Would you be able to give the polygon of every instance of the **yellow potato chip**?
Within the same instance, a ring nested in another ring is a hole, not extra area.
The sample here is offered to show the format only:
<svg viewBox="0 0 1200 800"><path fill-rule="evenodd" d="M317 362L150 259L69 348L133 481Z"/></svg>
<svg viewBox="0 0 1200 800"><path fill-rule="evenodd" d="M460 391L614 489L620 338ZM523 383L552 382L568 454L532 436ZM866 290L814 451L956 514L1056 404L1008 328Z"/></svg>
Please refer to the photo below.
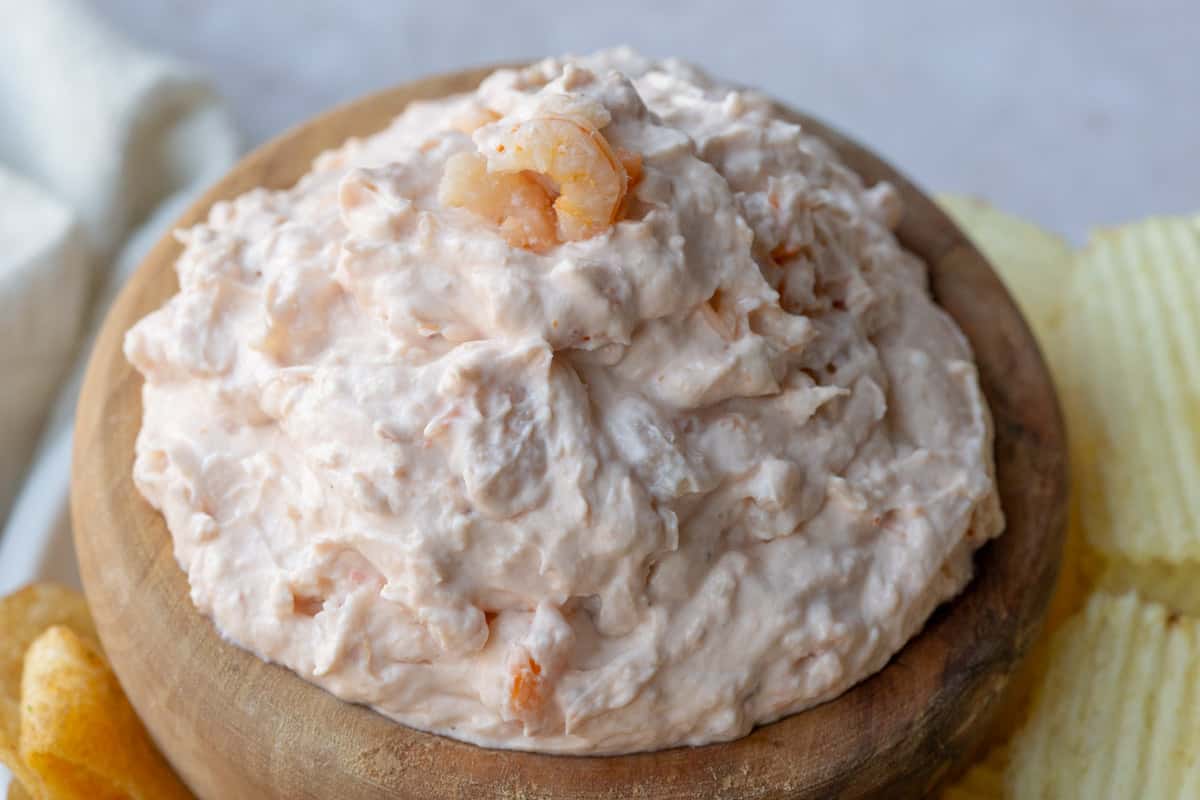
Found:
<svg viewBox="0 0 1200 800"><path fill-rule="evenodd" d="M957 782L943 791L941 796L942 800L1004 800L1006 796L1005 792L1004 773L1008 761L1007 752L1002 749L995 749L983 759L970 768Z"/></svg>
<svg viewBox="0 0 1200 800"><path fill-rule="evenodd" d="M1029 722L1013 740L1006 781L1010 796L1023 800L1087 798L1200 798L1200 659L1200 620L1174 614L1162 605L1144 601L1134 594L1117 596L1098 591L1055 638L1049 667L1038 689Z"/></svg>
<svg viewBox="0 0 1200 800"><path fill-rule="evenodd" d="M938 196L938 203L981 251L997 271L1028 320L1053 367L1057 359L1055 351L1062 320L1064 293L1073 264L1072 251L1065 240L1026 221L1004 213L976 198L952 195Z"/></svg>
<svg viewBox="0 0 1200 800"><path fill-rule="evenodd" d="M1200 563L1171 564L1162 562L1149 562L1138 564L1122 561L1115 561L1106 565L1099 579L1099 586L1113 594L1136 591L1145 599L1163 604L1175 612L1200 617Z"/></svg>
<svg viewBox="0 0 1200 800"><path fill-rule="evenodd" d="M0 759L21 782L31 786L34 779L18 756L20 682L26 649L47 628L54 625L63 625L96 642L94 627L85 600L79 593L54 584L34 584L0 600Z"/></svg>
<svg viewBox="0 0 1200 800"><path fill-rule="evenodd" d="M13 781L10 785L7 794L7 800L33 800L31 795L27 792L19 781Z"/></svg>
<svg viewBox="0 0 1200 800"><path fill-rule="evenodd" d="M131 798L135 800L162 800L191 797L155 747L98 648L66 627L54 626L45 631L28 649L22 681L22 706L20 748L22 759L39 777L51 796L90 798Z"/></svg>
<svg viewBox="0 0 1200 800"><path fill-rule="evenodd" d="M1158 219L1099 233L1080 255L1071 282L1063 320L1067 355L1060 386L1071 427L1072 463L1084 529L1093 545L1106 555L1136 562L1200 560L1200 443L1200 251L1200 219Z"/></svg>

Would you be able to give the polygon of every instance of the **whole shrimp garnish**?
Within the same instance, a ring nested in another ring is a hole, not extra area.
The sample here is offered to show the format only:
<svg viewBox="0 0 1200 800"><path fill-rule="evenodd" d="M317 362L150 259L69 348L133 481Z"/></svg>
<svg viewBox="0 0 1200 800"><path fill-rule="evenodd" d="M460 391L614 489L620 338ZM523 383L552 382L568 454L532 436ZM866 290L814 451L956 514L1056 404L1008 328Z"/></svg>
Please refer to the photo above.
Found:
<svg viewBox="0 0 1200 800"><path fill-rule="evenodd" d="M554 231L554 243L583 240L600 234L616 221L630 184L630 171L640 175L641 161L635 154L617 154L600 132L587 122L562 116L542 116L509 125L496 124L476 135L482 154L459 154L448 160L440 189L443 204L464 207L494 221L511 244L537 250L548 246L543 237L545 230ZM545 205L537 201L530 185L540 187L546 199Z"/></svg>

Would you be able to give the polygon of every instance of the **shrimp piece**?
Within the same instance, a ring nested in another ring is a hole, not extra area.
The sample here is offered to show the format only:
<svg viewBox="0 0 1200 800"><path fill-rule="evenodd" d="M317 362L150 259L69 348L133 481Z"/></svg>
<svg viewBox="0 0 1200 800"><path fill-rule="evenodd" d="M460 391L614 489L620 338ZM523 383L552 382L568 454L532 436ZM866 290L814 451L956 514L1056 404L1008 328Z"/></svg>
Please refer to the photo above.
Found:
<svg viewBox="0 0 1200 800"><path fill-rule="evenodd" d="M535 178L525 173L488 172L486 159L476 153L460 153L448 158L439 188L439 201L447 207L463 207L483 217L498 227L501 234L510 245L540 252L558 243L555 218L551 196Z"/></svg>
<svg viewBox="0 0 1200 800"><path fill-rule="evenodd" d="M510 678L508 704L509 709L514 718L528 722L540 716L544 702L543 691L542 667L533 657L527 655L523 662L517 662L509 667Z"/></svg>
<svg viewBox="0 0 1200 800"><path fill-rule="evenodd" d="M624 166L602 134L588 123L561 116L543 116L520 122L494 132L485 130L480 141L491 173L511 174L525 172L533 173L547 181L557 193L552 205L557 218L556 230L560 241L578 241L598 235L614 224L629 184L629 177Z"/></svg>

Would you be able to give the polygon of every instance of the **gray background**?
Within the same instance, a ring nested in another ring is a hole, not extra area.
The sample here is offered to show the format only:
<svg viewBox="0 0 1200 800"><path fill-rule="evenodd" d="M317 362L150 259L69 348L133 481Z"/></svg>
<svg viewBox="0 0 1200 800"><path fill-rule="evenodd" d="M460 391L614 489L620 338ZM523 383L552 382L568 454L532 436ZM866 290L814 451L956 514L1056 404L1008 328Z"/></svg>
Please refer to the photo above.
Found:
<svg viewBox="0 0 1200 800"><path fill-rule="evenodd" d="M653 56L679 55L739 83L754 84L851 132L930 189L977 194L1081 241L1089 228L1153 214L1200 210L1200 0L1001 2L914 0L907 2L763 2L756 0L533 2L518 0L407 2L394 0L95 0L101 13L140 42L192 61L208 72L233 106L250 145L338 102L396 82L457 67L628 43Z"/></svg>

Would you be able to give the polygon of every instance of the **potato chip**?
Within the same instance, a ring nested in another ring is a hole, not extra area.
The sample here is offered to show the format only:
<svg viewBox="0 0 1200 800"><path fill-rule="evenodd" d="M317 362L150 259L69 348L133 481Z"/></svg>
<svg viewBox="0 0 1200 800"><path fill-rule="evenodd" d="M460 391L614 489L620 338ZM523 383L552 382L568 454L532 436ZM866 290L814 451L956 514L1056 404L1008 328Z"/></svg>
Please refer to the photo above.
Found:
<svg viewBox="0 0 1200 800"><path fill-rule="evenodd" d="M1136 591L1145 599L1162 604L1177 613L1200 617L1200 563L1171 564L1157 561L1138 564L1122 561L1115 561L1106 565L1099 579L1100 588L1115 594Z"/></svg>
<svg viewBox="0 0 1200 800"><path fill-rule="evenodd" d="M31 770L36 773L52 796L91 798L131 798L135 800L165 800L191 797L156 749L98 648L66 627L57 625L46 630L28 649L22 681L21 756Z"/></svg>
<svg viewBox="0 0 1200 800"><path fill-rule="evenodd" d="M26 791L20 782L14 780L10 785L7 794L7 800L33 800L32 796Z"/></svg>
<svg viewBox="0 0 1200 800"><path fill-rule="evenodd" d="M1005 796L1004 771L1008 761L1007 752L1001 748L988 753L987 757L973 765L955 784L945 789L941 796L942 800L1004 800Z"/></svg>
<svg viewBox="0 0 1200 800"><path fill-rule="evenodd" d="M951 195L938 196L938 203L982 252L997 271L1029 322L1053 366L1057 360L1055 350L1061 329L1064 293L1073 264L1072 251L1065 240L1028 222L1000 211L980 199Z"/></svg>
<svg viewBox="0 0 1200 800"><path fill-rule="evenodd" d="M1010 796L1024 800L1086 798L1200 798L1200 620L1175 614L1160 604L1147 602L1132 594L1118 596L1099 591L1054 639L1050 666L1037 691L1030 720L1013 741L1006 781Z"/></svg>
<svg viewBox="0 0 1200 800"><path fill-rule="evenodd" d="M43 583L31 585L0 600L0 696L15 705L19 697L22 666L26 649L45 629L54 625L65 625L94 642L98 641L86 602L81 594L56 584Z"/></svg>
<svg viewBox="0 0 1200 800"><path fill-rule="evenodd" d="M1200 280L1200 219L1158 219L1099 233L1079 256L1063 318L1068 357L1060 385L1071 426L1072 462L1084 527L1092 543L1106 555L1136 562L1200 560L1200 493L1193 488L1200 482Z"/></svg>
<svg viewBox="0 0 1200 800"><path fill-rule="evenodd" d="M79 593L54 584L34 584L0 600L0 759L21 782L31 786L33 778L17 755L20 711L19 701L22 666L26 649L44 630L53 625L65 625L93 642L98 641L85 599Z"/></svg>

